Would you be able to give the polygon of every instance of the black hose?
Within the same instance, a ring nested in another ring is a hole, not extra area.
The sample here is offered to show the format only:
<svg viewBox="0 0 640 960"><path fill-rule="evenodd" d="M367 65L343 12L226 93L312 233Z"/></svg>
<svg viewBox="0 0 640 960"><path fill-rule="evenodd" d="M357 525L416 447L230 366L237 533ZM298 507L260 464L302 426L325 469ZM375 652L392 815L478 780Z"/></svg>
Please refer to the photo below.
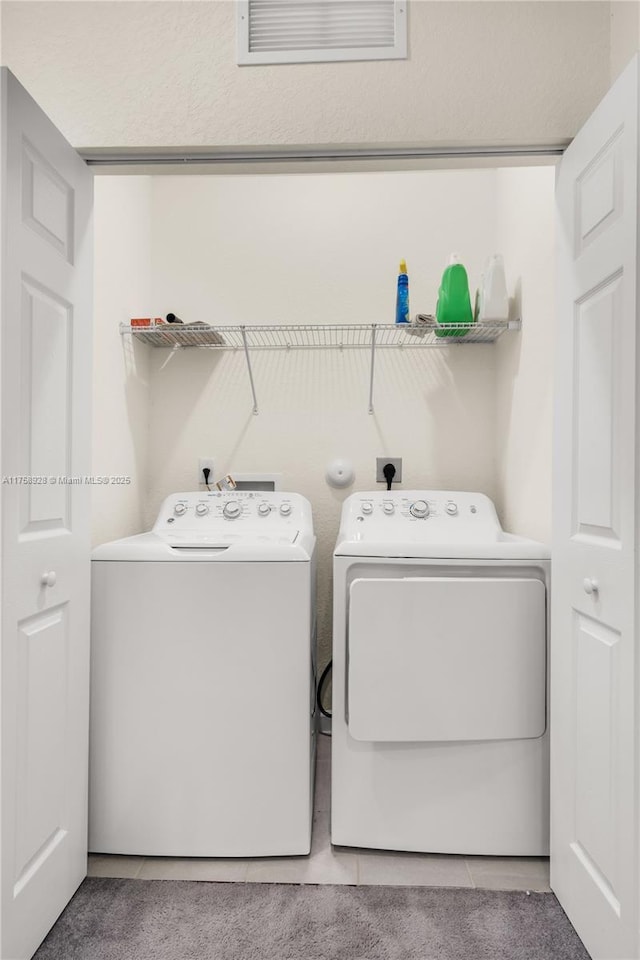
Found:
<svg viewBox="0 0 640 960"><path fill-rule="evenodd" d="M330 719L333 715L324 708L322 701L324 685L328 676L332 669L332 660L330 660L324 669L318 682L316 699L317 701L317 705L322 715Z"/></svg>

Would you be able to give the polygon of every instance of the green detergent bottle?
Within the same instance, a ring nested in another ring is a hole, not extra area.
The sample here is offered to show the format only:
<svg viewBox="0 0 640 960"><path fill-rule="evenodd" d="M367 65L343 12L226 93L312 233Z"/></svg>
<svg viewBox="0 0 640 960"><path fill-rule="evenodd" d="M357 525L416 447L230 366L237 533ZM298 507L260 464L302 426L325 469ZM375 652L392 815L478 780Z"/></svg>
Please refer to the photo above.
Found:
<svg viewBox="0 0 640 960"><path fill-rule="evenodd" d="M449 337L462 337L466 335L468 329L456 330L456 326L473 324L473 314L471 305L467 273L456 254L452 254L449 263L444 272L441 281L436 308L436 321L441 329L436 329L435 334L438 338Z"/></svg>

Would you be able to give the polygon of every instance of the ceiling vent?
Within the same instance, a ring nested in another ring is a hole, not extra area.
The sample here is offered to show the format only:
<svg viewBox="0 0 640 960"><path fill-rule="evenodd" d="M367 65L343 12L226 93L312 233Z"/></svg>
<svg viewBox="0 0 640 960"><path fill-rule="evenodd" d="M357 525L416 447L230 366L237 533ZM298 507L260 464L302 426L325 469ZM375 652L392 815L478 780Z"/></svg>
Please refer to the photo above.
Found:
<svg viewBox="0 0 640 960"><path fill-rule="evenodd" d="M407 4L398 0L237 0L237 61L240 65L387 59L404 59L407 55Z"/></svg>

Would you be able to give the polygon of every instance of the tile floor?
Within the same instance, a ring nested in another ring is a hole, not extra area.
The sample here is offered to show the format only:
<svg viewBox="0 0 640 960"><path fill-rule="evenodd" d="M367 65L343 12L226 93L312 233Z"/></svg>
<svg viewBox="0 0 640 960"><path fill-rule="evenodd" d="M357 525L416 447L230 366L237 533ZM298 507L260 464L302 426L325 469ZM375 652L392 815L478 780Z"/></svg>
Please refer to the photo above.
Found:
<svg viewBox="0 0 640 960"><path fill-rule="evenodd" d="M550 890L548 860L544 858L470 857L372 851L331 846L329 834L330 762L330 738L319 736L312 849L308 857L259 858L246 860L224 859L190 859L146 857L89 855L88 876L135 878L249 882L408 885L476 887L488 889L546 891Z"/></svg>

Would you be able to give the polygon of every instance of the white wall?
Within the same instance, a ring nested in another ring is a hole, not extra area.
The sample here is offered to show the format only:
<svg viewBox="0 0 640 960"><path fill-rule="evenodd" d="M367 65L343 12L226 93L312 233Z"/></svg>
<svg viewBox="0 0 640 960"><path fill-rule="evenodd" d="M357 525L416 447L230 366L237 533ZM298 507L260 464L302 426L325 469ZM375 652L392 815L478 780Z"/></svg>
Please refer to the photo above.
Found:
<svg viewBox="0 0 640 960"><path fill-rule="evenodd" d="M94 544L140 532L144 523L143 509L146 503L149 394L149 354L145 345L123 341L117 325L133 316L147 316L151 300L150 179L141 177L95 178L95 267L93 433L93 476L130 477L131 483L92 487L92 532Z"/></svg>
<svg viewBox="0 0 640 960"><path fill-rule="evenodd" d="M238 67L235 62L235 5L228 0L157 0L137 2L78 0L3 1L1 61L12 70L74 145L86 147L119 146L355 143L495 141L522 143L561 141L571 138L604 93L609 83L609 3L517 0L475 2L414 0L409 5L409 59L401 61Z"/></svg>
<svg viewBox="0 0 640 960"><path fill-rule="evenodd" d="M616 79L634 54L640 49L640 3L636 0L615 0L610 5L610 78L612 82Z"/></svg>
<svg viewBox="0 0 640 960"><path fill-rule="evenodd" d="M552 391L553 377L555 309L554 189L556 172L551 166L516 170L506 169L498 171L498 248L504 252L508 283L514 295L513 313L523 319L522 333L516 336L503 336L496 346L496 393L497 485L501 516L505 529L550 543L551 520Z"/></svg>

